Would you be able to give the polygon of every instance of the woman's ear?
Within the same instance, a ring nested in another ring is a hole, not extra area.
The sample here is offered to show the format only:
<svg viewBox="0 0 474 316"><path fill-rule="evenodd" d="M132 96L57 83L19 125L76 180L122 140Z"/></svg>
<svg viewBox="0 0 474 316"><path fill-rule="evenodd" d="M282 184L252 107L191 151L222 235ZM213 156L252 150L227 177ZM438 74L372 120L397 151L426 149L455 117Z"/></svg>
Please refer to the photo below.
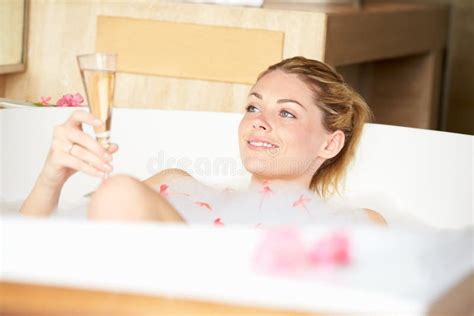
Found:
<svg viewBox="0 0 474 316"><path fill-rule="evenodd" d="M321 151L319 156L325 159L329 159L334 157L340 152L344 145L345 141L345 137L344 133L340 130L338 130L329 135L325 146Z"/></svg>

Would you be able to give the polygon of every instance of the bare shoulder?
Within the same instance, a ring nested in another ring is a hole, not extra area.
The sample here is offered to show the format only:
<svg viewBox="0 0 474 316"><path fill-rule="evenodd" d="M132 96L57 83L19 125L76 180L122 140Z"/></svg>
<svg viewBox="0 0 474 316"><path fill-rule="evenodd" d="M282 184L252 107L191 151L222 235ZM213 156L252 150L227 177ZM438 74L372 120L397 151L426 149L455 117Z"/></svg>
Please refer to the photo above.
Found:
<svg viewBox="0 0 474 316"><path fill-rule="evenodd" d="M192 179L196 181L189 173L181 169L173 168L171 169L166 169L159 172L143 181L146 185L152 186L172 180L182 179L185 178Z"/></svg>
<svg viewBox="0 0 474 316"><path fill-rule="evenodd" d="M370 219L371 220L375 223L383 226L387 226L387 223L384 217L379 213L373 210L366 208L362 209L364 210Z"/></svg>

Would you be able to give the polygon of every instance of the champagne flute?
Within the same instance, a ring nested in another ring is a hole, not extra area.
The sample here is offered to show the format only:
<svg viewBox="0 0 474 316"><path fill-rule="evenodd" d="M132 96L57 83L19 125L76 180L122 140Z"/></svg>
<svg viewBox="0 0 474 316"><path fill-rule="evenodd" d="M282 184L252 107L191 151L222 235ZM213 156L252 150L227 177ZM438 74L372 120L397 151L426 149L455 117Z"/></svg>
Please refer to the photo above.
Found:
<svg viewBox="0 0 474 316"><path fill-rule="evenodd" d="M94 54L78 55L77 59L90 111L94 116L106 123L99 127L94 127L94 131L98 142L106 149L110 144L111 126L111 121L113 104L115 85L115 77L117 61L117 55L109 53L92 53Z"/></svg>

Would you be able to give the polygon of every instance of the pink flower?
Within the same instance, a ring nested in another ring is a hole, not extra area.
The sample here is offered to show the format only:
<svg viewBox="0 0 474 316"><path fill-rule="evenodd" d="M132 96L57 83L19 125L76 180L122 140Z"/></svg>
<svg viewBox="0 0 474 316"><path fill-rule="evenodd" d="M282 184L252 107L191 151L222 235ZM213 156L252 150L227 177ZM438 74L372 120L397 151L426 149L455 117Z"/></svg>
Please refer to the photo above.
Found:
<svg viewBox="0 0 474 316"><path fill-rule="evenodd" d="M348 235L343 232L334 232L332 234L313 243L307 253L307 259L309 264L314 265L345 265L350 262L349 247L349 240Z"/></svg>
<svg viewBox="0 0 474 316"><path fill-rule="evenodd" d="M293 275L299 273L305 268L305 259L306 261L304 244L298 231L293 228L279 228L268 230L265 234L263 240L257 248L253 260L253 265L256 270L263 273Z"/></svg>
<svg viewBox="0 0 474 316"><path fill-rule="evenodd" d="M253 259L253 265L256 271L266 273L280 275L294 275L302 273L309 269L324 266L329 266L346 265L350 263L350 259L349 238L344 232L334 232L312 243L310 247L306 247L304 241L296 228L281 228L268 230L265 234L261 242L257 247Z"/></svg>
<svg viewBox="0 0 474 316"><path fill-rule="evenodd" d="M44 106L47 106L48 105L50 100L51 100L51 97L50 96L46 97L42 96L40 97L40 101L39 103Z"/></svg>
<svg viewBox="0 0 474 316"><path fill-rule="evenodd" d="M84 101L83 97L78 93L74 94L75 95L69 94L63 95L62 98L59 99L56 104L60 107L69 107L80 106Z"/></svg>

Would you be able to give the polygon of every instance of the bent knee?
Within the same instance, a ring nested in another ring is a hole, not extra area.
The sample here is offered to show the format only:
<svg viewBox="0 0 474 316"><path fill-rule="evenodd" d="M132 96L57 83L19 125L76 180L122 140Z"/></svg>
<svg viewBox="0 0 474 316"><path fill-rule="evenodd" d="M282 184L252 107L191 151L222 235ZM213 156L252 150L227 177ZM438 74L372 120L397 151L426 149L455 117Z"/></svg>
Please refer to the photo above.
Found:
<svg viewBox="0 0 474 316"><path fill-rule="evenodd" d="M92 196L93 199L102 196L121 194L120 198L121 197L125 196L125 193L132 193L142 184L139 180L131 176L125 175L113 175L102 182L100 186Z"/></svg>
<svg viewBox="0 0 474 316"><path fill-rule="evenodd" d="M131 176L125 175L113 175L108 178L102 182L97 191L110 190L121 188L132 187L142 182L136 178Z"/></svg>
<svg viewBox="0 0 474 316"><path fill-rule="evenodd" d="M163 170L151 177L146 180L145 183L151 186L164 183L170 181L178 179L187 178L192 178L192 176L187 172L181 169L173 168L169 169L167 169Z"/></svg>
<svg viewBox="0 0 474 316"><path fill-rule="evenodd" d="M92 196L88 211L89 218L95 219L106 218L127 217L127 214L124 214L127 205L139 199L142 183L137 179L133 177L125 175L114 175L102 182L102 183Z"/></svg>
<svg viewBox="0 0 474 316"><path fill-rule="evenodd" d="M188 177L192 176L186 171L178 168L171 168L169 169L163 170L162 173L168 176L173 176Z"/></svg>

